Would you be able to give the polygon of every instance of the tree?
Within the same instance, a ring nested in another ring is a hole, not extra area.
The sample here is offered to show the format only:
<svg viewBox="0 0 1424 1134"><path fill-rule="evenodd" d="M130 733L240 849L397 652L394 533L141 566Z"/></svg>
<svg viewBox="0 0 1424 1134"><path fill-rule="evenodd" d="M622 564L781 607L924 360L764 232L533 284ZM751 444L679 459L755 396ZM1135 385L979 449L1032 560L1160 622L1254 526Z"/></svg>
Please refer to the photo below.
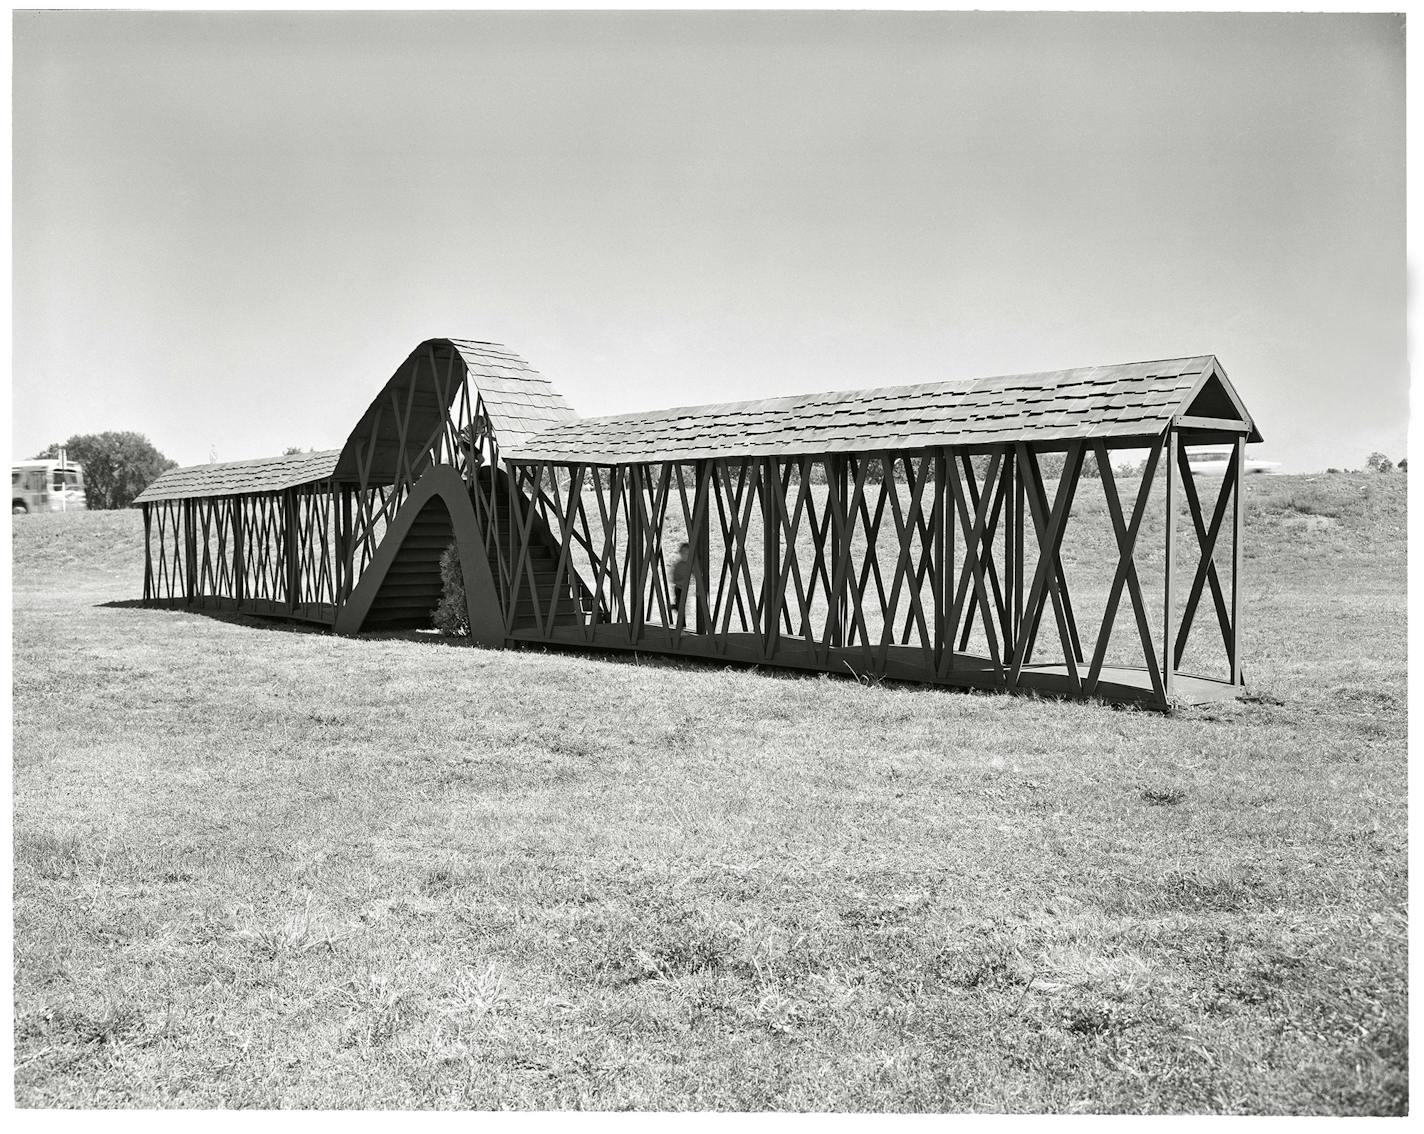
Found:
<svg viewBox="0 0 1424 1134"><path fill-rule="evenodd" d="M1050 483L1060 478L1066 463L1066 453L1049 452L1038 455L1039 469L1045 480Z"/></svg>
<svg viewBox="0 0 1424 1134"><path fill-rule="evenodd" d="M1366 466L1369 471L1379 473L1387 473L1392 471L1394 467L1393 463L1383 452L1374 452L1369 456Z"/></svg>
<svg viewBox="0 0 1424 1134"><path fill-rule="evenodd" d="M1407 458L1401 458L1397 463L1397 468L1402 471L1407 471Z"/></svg>
<svg viewBox="0 0 1424 1134"><path fill-rule="evenodd" d="M1063 452L1049 452L1039 454L1038 459L1040 471L1045 481L1045 486L1051 488L1061 477L1067 462L1067 455ZM1085 451L1080 468L1080 477L1088 479L1101 479L1101 471L1095 454L1091 451Z"/></svg>
<svg viewBox="0 0 1424 1134"><path fill-rule="evenodd" d="M141 434L130 432L105 432L99 434L77 435L70 437L63 447L67 458L83 466L88 508L98 510L126 508L161 473L176 466L176 462L165 457ZM60 445L52 445L35 459L56 459Z"/></svg>

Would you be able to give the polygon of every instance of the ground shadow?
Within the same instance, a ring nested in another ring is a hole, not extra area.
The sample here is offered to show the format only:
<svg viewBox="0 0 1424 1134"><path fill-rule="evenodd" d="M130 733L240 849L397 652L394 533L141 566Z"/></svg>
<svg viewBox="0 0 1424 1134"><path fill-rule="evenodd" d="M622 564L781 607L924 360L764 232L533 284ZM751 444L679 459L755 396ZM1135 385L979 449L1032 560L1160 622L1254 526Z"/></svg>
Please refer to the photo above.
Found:
<svg viewBox="0 0 1424 1134"><path fill-rule="evenodd" d="M726 658L663 654L566 643L514 642L502 648L509 651L567 655L605 664L669 670L708 671L725 670L756 671L766 678L790 682L827 679L854 682L871 687L883 686L975 695L1007 695L1000 691L968 688L850 672L812 671L784 668ZM97 603L98 608L168 610L196 615L246 629L307 635L335 635L330 627L316 623L235 612L177 606L147 606L141 598ZM355 637L369 641L403 641L431 648L485 650L466 637L452 637L432 628L363 632ZM1044 700L1074 700L1039 691L1016 694ZM1101 702L1112 709L1139 711L1139 707L1123 703Z"/></svg>
<svg viewBox="0 0 1424 1134"><path fill-rule="evenodd" d="M248 629L299 634L328 635L332 633L330 627L303 620L282 618L278 616L261 616L244 613L178 605L150 605L140 598L97 603L95 608L149 610L157 613L170 612L189 614ZM376 638L397 638L408 637L419 641L420 631L397 631L362 636Z"/></svg>
<svg viewBox="0 0 1424 1134"><path fill-rule="evenodd" d="M503 648L510 651L563 654L611 664L645 667L710 671L723 669L758 670L767 676L785 680L807 680L827 676L840 680L857 680L864 684L914 686L924 684L856 675L797 671L764 666L754 662L620 650L560 643L550 644L517 642ZM335 635L330 627L315 623L272 616L180 606L151 606L139 598L96 603L95 607L106 609L134 609L187 613L245 629L308 635ZM357 636L360 640L383 641L405 641L434 648L463 649L484 649L465 637L453 637L431 629L365 631Z"/></svg>

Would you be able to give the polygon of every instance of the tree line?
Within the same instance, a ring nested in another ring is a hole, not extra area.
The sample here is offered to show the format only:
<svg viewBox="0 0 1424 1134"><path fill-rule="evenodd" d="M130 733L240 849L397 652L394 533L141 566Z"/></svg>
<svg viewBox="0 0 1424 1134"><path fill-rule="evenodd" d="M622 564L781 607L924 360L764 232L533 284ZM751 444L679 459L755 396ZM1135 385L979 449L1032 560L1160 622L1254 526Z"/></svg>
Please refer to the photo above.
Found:
<svg viewBox="0 0 1424 1134"><path fill-rule="evenodd" d="M62 447L66 459L82 466L88 508L96 510L120 509L129 507L137 496L164 471L176 467L177 463L160 453L144 435L134 432L111 432L75 435L62 444L53 444L34 456L37 461L58 459Z"/></svg>

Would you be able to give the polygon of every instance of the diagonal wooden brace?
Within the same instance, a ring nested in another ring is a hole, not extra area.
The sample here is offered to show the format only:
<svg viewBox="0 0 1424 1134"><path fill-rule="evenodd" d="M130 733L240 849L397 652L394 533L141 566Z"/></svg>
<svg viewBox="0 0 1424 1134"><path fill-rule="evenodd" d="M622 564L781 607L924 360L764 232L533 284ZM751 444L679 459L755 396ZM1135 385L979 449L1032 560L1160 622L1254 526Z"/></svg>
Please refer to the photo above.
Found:
<svg viewBox="0 0 1424 1134"><path fill-rule="evenodd" d="M1173 652L1174 667L1180 665L1205 582L1209 582L1227 656L1233 656L1234 629L1224 596L1214 558L1215 550L1227 508L1236 484L1237 462L1231 461L1223 478L1209 527L1203 522L1202 511L1190 465L1184 447L1179 449L1182 483L1201 552L1201 557L1182 617Z"/></svg>
<svg viewBox="0 0 1424 1134"><path fill-rule="evenodd" d="M994 628L995 619L985 581L984 567L979 552L984 540L989 512L1003 459L1003 451L995 449L991 454L975 515L970 519L967 493L954 456L947 463L951 493L966 537L966 552L959 582L951 609L949 623L951 646L963 611L968 588L972 582L979 605L992 662L999 679L1004 679L1005 671ZM941 672L946 670L954 652L950 648L941 663Z"/></svg>
<svg viewBox="0 0 1424 1134"><path fill-rule="evenodd" d="M1165 702L1166 694L1156 655L1156 649L1135 565L1135 545L1150 499L1157 465L1161 457L1163 442L1160 438L1150 451L1130 522L1124 520L1120 499L1104 441L1094 442L1094 451L1098 461L1107 505L1119 551L1119 557L1107 600L1103 622L1083 690L1086 695L1092 695L1099 682L1123 587L1127 586L1153 690Z"/></svg>
<svg viewBox="0 0 1424 1134"><path fill-rule="evenodd" d="M1017 686L1023 667L1033 644L1044 609L1051 594L1063 644L1068 674L1075 688L1081 689L1081 680L1077 670L1073 640L1056 585L1059 575L1060 551L1070 505L1081 469L1084 449L1082 440L1070 444L1051 513L1045 518L1042 513L1047 501L1037 466L1025 443L1016 443L1020 467L1026 477L1031 478L1027 497L1040 540L1040 554L1025 612L1027 616L1021 626L1012 656L1009 678L1011 688Z"/></svg>
<svg viewBox="0 0 1424 1134"><path fill-rule="evenodd" d="M1010 469L1006 464L999 481L983 538L979 545L978 554L993 594L995 608L999 613L999 623L1005 643L1010 640L1007 630L1008 612L1004 590L1001 586L993 554L994 543L1006 499ZM960 458L968 493L970 506L977 509L979 501L979 492L969 457L965 455ZM973 627L975 611L971 606L960 636L959 649L962 653L967 647Z"/></svg>

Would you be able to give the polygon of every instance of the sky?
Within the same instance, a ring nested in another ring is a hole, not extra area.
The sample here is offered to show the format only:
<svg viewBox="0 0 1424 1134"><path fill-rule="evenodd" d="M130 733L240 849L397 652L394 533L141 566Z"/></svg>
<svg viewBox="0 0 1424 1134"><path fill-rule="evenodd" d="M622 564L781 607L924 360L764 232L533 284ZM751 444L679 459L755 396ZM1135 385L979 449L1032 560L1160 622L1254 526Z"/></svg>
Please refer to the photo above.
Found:
<svg viewBox="0 0 1424 1134"><path fill-rule="evenodd" d="M337 447L415 344L440 335L498 341L528 360L585 416L718 401L1215 353L1266 437L1250 454L1298 471L1361 466L1371 451L1404 456L1407 422L1404 19L1389 15L781 12L455 13L148 13L49 11L13 15L13 451L19 459L76 433L135 429L181 465Z"/></svg>

